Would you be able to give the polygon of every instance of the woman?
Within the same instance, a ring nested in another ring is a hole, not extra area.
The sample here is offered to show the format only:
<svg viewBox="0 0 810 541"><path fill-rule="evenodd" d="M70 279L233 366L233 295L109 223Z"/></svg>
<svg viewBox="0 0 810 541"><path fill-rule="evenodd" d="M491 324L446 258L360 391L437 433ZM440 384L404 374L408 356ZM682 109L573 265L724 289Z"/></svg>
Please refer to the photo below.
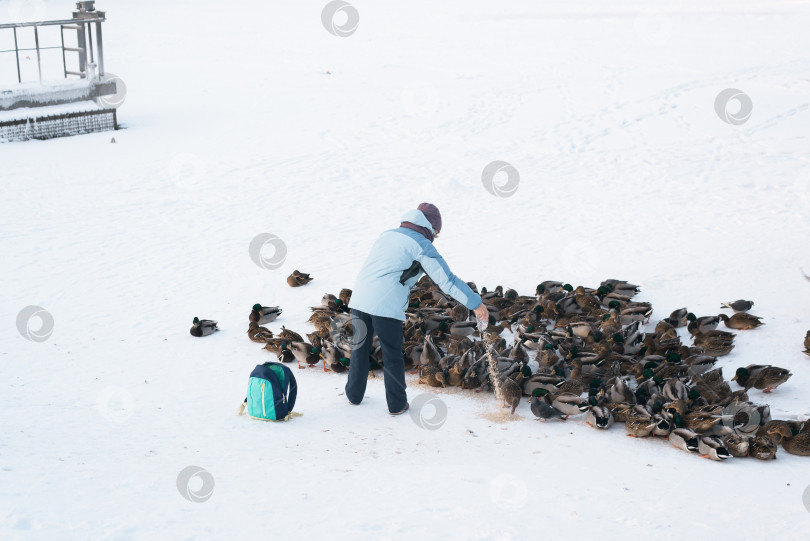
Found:
<svg viewBox="0 0 810 541"><path fill-rule="evenodd" d="M358 275L349 304L354 332L354 341L345 393L351 404L358 405L364 397L369 371L369 355L374 333L379 337L383 357L384 379L388 408L391 415L398 415L408 410L402 348L403 340L403 326L411 288L424 272L447 294L474 311L479 322L487 323L489 316L480 296L451 272L447 264L432 244L441 231L442 222L439 210L431 203L421 203L416 210L409 211L403 216L399 227L382 233L373 246Z"/></svg>

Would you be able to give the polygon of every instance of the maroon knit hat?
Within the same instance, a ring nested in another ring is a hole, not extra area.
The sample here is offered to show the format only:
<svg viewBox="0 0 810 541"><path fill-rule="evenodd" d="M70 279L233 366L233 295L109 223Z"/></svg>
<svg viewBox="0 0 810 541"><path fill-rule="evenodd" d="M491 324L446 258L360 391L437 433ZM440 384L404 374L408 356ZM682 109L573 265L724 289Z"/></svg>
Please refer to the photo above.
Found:
<svg viewBox="0 0 810 541"><path fill-rule="evenodd" d="M437 232L441 232L442 222L441 215L439 210L436 206L430 203L424 202L417 207L417 210L421 211L425 216Z"/></svg>

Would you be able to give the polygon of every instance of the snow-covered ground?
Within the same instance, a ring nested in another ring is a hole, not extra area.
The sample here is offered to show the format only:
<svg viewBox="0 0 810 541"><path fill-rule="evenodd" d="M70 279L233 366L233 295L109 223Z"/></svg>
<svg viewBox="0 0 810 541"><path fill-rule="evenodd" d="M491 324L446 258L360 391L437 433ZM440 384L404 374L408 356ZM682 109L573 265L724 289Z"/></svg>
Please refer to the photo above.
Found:
<svg viewBox="0 0 810 541"><path fill-rule="evenodd" d="M523 402L514 422L493 423L494 398L461 391L438 392L447 420L437 430L422 429L410 416L389 417L381 381L371 381L363 406L350 408L342 394L345 376L298 369L300 417L288 423L262 423L235 415L252 367L273 357L245 336L250 305L281 304L285 314L270 327L310 331L305 319L324 293L350 287L373 239L421 200L438 205L445 224L436 245L459 277L490 287L501 284L529 295L544 278L591 286L608 277L633 280L656 309L653 322L684 305L699 315L717 314L720 302L750 297L767 326L738 334L735 351L720 361L726 375L749 363L772 363L792 369L794 377L770 396L753 391L752 398L770 403L775 418L810 417L810 360L800 352L808 321L810 257L810 158L807 153L810 122L810 4L801 1L743 0L706 2L477 0L353 1L361 20L354 35L332 36L321 23L324 1L293 2L181 0L151 5L132 1L98 2L109 13L104 35L107 69L125 79L129 94L118 115L127 130L60 139L0 145L0 386L0 537L7 539L76 539L395 538L504 539L648 536L664 539L754 538L805 539L810 519L801 497L810 483L808 460L780 452L775 462L736 459L720 464L680 453L663 441L627 439L621 427L598 433L579 419L541 425ZM280 236L289 251L281 269L263 270L247 255L251 239L264 232ZM498 159L519 171L519 188L511 197L494 197L482 186L482 169ZM14 325L21 309L40 305L53 317L53 334L43 342L25 340ZM737 88L751 98L752 114L742 125L723 122L715 110L715 98L726 88ZM190 465L206 469L215 486L209 500L195 504L178 493L178 475ZM187 334L194 316L217 319L223 331L204 340ZM36 1L51 19L69 16L72 2ZM305 288L290 289L283 279L296 267L316 278ZM409 381L410 402L430 389ZM7 22L8 1L2 0L0 22Z"/></svg>

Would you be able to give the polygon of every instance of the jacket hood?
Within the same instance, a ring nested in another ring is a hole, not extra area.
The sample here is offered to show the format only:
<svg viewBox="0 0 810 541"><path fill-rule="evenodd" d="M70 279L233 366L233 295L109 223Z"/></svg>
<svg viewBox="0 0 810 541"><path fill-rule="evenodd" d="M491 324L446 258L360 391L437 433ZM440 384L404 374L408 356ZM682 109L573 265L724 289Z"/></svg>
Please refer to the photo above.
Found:
<svg viewBox="0 0 810 541"><path fill-rule="evenodd" d="M420 226L427 228L432 231L432 225L422 212L422 211L414 209L406 212L402 217L400 221L403 222L409 222L414 224Z"/></svg>

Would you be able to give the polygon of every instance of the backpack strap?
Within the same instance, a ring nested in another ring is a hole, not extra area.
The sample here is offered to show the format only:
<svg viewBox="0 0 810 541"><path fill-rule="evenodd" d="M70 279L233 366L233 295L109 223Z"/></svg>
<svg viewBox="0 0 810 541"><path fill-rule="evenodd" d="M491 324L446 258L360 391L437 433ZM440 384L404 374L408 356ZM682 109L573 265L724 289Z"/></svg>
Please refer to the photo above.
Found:
<svg viewBox="0 0 810 541"><path fill-rule="evenodd" d="M288 408L293 409L297 398L297 383L291 369L283 365L282 364L285 374L285 389L282 390L286 397Z"/></svg>
<svg viewBox="0 0 810 541"><path fill-rule="evenodd" d="M244 414L247 402L247 396L244 401L241 403L237 413L238 415L242 415Z"/></svg>
<svg viewBox="0 0 810 541"><path fill-rule="evenodd" d="M286 421L294 417L298 417L304 414L299 412L291 411L294 407L297 396L297 384L291 369L285 366L281 365L285 373L283 393L286 398L286 401L288 409L288 414L281 420Z"/></svg>

